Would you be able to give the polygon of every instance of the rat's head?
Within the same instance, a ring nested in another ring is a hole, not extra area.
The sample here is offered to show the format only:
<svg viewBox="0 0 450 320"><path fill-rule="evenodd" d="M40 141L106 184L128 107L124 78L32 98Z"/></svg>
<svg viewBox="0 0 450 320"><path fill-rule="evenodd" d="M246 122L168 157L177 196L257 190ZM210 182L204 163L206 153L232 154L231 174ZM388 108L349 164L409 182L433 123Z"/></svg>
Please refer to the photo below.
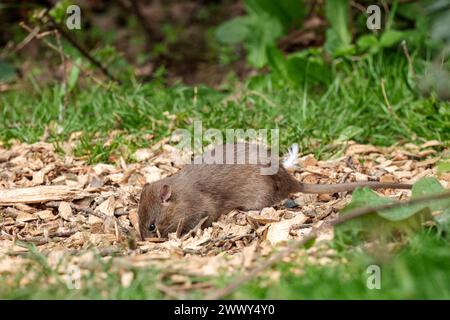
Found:
<svg viewBox="0 0 450 320"><path fill-rule="evenodd" d="M175 198L170 185L165 183L162 180L154 183L145 184L141 194L138 212L140 233L142 239L150 237L158 237L156 236L166 237L171 232L176 231L179 219L175 213Z"/></svg>

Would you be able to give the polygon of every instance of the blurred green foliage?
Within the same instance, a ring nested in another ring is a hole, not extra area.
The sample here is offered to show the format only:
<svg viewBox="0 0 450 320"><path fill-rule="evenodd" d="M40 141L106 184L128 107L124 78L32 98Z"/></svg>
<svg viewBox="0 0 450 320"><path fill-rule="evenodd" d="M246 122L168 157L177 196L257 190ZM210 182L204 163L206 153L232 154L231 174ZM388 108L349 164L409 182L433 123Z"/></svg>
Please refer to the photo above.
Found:
<svg viewBox="0 0 450 320"><path fill-rule="evenodd" d="M405 2L389 1L390 11L385 12L384 7L379 4L382 24L380 30L369 30L365 23L368 17L366 12L356 12L348 0L326 0L323 7L315 8L314 14L326 20L325 42L322 48L310 48L285 55L277 46L279 40L294 29L301 29L308 10L306 1L283 0L279 1L253 0L245 0L245 6L247 14L225 22L216 31L216 37L222 44L233 45L242 44L246 50L248 63L257 68L269 67L278 77L281 82L291 85L304 85L306 80L313 84L328 84L333 75L334 66L351 59L363 59L368 55L374 55L384 50L391 50L403 55L402 50L410 50L420 59L428 60L430 53L433 57L444 49L449 40L450 16L450 0ZM437 91L438 95L446 99L450 82L448 68L442 68L438 71L429 66L427 72L422 74L416 86L424 92ZM442 84L437 81L437 77L447 79ZM363 2L360 6L365 9L370 3ZM330 54L334 59L325 59ZM405 20L410 22L405 24Z"/></svg>

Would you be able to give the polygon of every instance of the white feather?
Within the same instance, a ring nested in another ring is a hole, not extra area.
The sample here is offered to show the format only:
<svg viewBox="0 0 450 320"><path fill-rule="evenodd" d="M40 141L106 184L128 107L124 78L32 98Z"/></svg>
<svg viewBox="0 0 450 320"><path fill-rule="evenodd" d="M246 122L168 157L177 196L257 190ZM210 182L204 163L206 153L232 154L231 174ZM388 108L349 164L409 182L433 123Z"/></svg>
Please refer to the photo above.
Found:
<svg viewBox="0 0 450 320"><path fill-rule="evenodd" d="M299 148L298 144L294 143L288 151L288 154L286 158L283 162L284 169L285 168L293 168L297 164L298 158Z"/></svg>

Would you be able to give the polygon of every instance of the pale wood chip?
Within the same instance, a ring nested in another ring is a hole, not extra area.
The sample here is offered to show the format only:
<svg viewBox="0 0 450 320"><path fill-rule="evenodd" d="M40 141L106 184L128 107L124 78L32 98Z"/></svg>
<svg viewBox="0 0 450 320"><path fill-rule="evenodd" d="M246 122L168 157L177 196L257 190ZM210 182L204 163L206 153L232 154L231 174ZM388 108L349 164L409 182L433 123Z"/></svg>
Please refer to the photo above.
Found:
<svg viewBox="0 0 450 320"><path fill-rule="evenodd" d="M108 164L101 163L96 165L92 168L96 175L101 176L101 175L115 173L116 171L116 170L115 166Z"/></svg>
<svg viewBox="0 0 450 320"><path fill-rule="evenodd" d="M256 213L251 213L247 215L247 219L251 220L249 221L260 225L265 225L270 223L279 221L280 220L279 217L272 216L274 217L267 216L263 216Z"/></svg>
<svg viewBox="0 0 450 320"><path fill-rule="evenodd" d="M134 278L134 273L131 271L127 271L123 273L122 272L121 279L121 283L122 287L126 288L130 287L131 284Z"/></svg>
<svg viewBox="0 0 450 320"><path fill-rule="evenodd" d="M317 166L318 162L315 158L314 155L308 155L306 156L299 159L301 160L299 160L303 167Z"/></svg>
<svg viewBox="0 0 450 320"><path fill-rule="evenodd" d="M89 215L88 221L89 225L100 224L102 225L103 224L103 220L102 219L98 217L93 215Z"/></svg>
<svg viewBox="0 0 450 320"><path fill-rule="evenodd" d="M427 149L422 151L421 151L417 153L417 156L421 158L426 157L430 155L438 153L437 152L437 151L433 149Z"/></svg>
<svg viewBox="0 0 450 320"><path fill-rule="evenodd" d="M383 169L389 173L393 173L399 169L397 166L393 165L392 166L384 167Z"/></svg>
<svg viewBox="0 0 450 320"><path fill-rule="evenodd" d="M71 221L73 217L72 214L72 209L69 203L64 201L60 202L58 209L59 216L65 220L67 221Z"/></svg>
<svg viewBox="0 0 450 320"><path fill-rule="evenodd" d="M369 179L367 175L359 172L355 172L355 180L358 182L368 181Z"/></svg>
<svg viewBox="0 0 450 320"><path fill-rule="evenodd" d="M318 197L319 200L323 202L327 202L331 200L332 198L330 194L319 194Z"/></svg>
<svg viewBox="0 0 450 320"><path fill-rule="evenodd" d="M145 178L146 183L151 183L160 180L162 177L162 170L155 166L147 166L142 169L141 170Z"/></svg>
<svg viewBox="0 0 450 320"><path fill-rule="evenodd" d="M394 173L395 177L397 177L399 179L404 179L408 178L408 179L412 177L412 172L408 171L398 171Z"/></svg>
<svg viewBox="0 0 450 320"><path fill-rule="evenodd" d="M114 212L116 207L116 202L114 196L110 196L110 197L99 205L96 209L97 210L106 215L112 217L114 216Z"/></svg>
<svg viewBox="0 0 450 320"><path fill-rule="evenodd" d="M44 210L36 212L36 214L39 218L40 219L45 221L49 221L53 220L57 218L57 216L53 214L51 210Z"/></svg>
<svg viewBox="0 0 450 320"><path fill-rule="evenodd" d="M39 218L35 215L25 212L19 212L16 218L16 221L21 222L28 222L33 221L38 219Z"/></svg>
<svg viewBox="0 0 450 320"><path fill-rule="evenodd" d="M4 211L5 215L10 217L15 218L17 217L19 213L23 212L25 212L12 207L7 207Z"/></svg>
<svg viewBox="0 0 450 320"><path fill-rule="evenodd" d="M267 236L267 240L273 245L279 244L288 240L292 226L302 224L308 219L305 215L299 213L293 218L288 220L284 220L271 224L268 230Z"/></svg>
<svg viewBox="0 0 450 320"><path fill-rule="evenodd" d="M141 162L150 159L154 154L154 152L150 149L138 149L134 154L134 156L138 162Z"/></svg>
<svg viewBox="0 0 450 320"><path fill-rule="evenodd" d="M0 190L0 206L13 205L19 203L44 203L50 201L55 201L79 199L86 197L92 194L82 189L66 186L38 186L36 187L27 188L5 189Z"/></svg>
<svg viewBox="0 0 450 320"><path fill-rule="evenodd" d="M412 184L416 182L420 179L424 177L431 176L433 175L433 170L431 169L427 169L419 173L407 181Z"/></svg>
<svg viewBox="0 0 450 320"><path fill-rule="evenodd" d="M361 154L378 153L382 153L381 150L372 145L353 144L353 145L348 146L346 150L346 154L347 156L351 156L357 154Z"/></svg>
<svg viewBox="0 0 450 320"><path fill-rule="evenodd" d="M394 176L395 175L389 174L383 174L385 175L381 176L379 181L382 183L391 183L396 182L396 180Z"/></svg>
<svg viewBox="0 0 450 320"><path fill-rule="evenodd" d="M251 267L253 260L255 259L257 247L257 242L255 241L249 246L247 246L242 249L242 265L244 268L248 268Z"/></svg>
<svg viewBox="0 0 450 320"><path fill-rule="evenodd" d="M39 210L34 207L30 206L26 204L20 203L16 204L15 203L14 207L19 210L31 213L35 213Z"/></svg>
<svg viewBox="0 0 450 320"><path fill-rule="evenodd" d="M34 186L40 185L44 183L44 178L45 174L41 169L40 171L34 172L33 175L31 185Z"/></svg>
<svg viewBox="0 0 450 320"><path fill-rule="evenodd" d="M426 167L432 165L436 163L442 158L439 157L435 157L437 158L432 158L418 162L414 165L417 167Z"/></svg>
<svg viewBox="0 0 450 320"><path fill-rule="evenodd" d="M421 149L425 149L431 147L441 146L442 144L442 143L436 140L430 140L432 141L428 141L424 143L420 146Z"/></svg>

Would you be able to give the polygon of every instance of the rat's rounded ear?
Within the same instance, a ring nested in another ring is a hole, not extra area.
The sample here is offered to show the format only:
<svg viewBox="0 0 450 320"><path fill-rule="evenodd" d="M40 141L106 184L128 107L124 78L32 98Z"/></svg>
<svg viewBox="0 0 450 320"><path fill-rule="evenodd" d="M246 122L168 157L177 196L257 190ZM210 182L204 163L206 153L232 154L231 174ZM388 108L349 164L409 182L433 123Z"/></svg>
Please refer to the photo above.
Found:
<svg viewBox="0 0 450 320"><path fill-rule="evenodd" d="M167 203L171 196L172 192L171 187L168 185L163 185L160 192L160 197L162 204Z"/></svg>

